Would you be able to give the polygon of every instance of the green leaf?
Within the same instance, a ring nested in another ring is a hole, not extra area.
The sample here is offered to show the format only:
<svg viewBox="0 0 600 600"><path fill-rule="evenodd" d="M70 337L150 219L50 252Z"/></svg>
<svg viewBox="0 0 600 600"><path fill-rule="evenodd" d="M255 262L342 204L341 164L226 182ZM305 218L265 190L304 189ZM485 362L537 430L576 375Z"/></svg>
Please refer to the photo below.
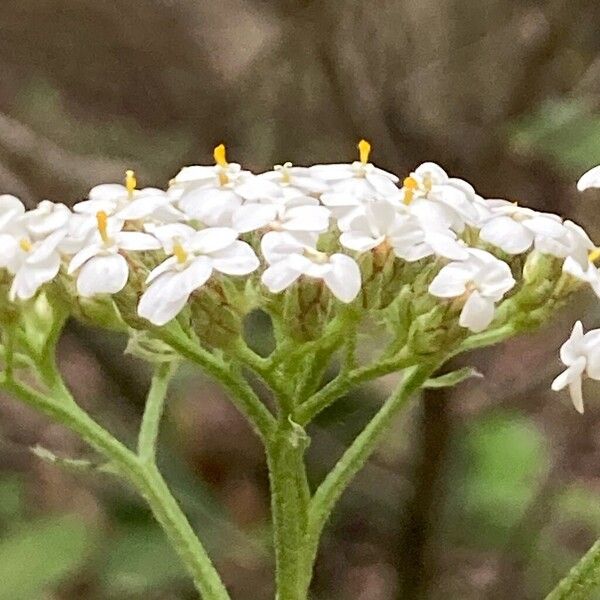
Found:
<svg viewBox="0 0 600 600"><path fill-rule="evenodd" d="M22 505L23 483L17 476L5 476L0 481L0 520L4 522L14 522L20 519L22 514Z"/></svg>
<svg viewBox="0 0 600 600"><path fill-rule="evenodd" d="M0 544L0 600L39 600L51 589L80 567L91 548L95 532L88 525L74 515L43 519L21 526L8 535Z"/></svg>
<svg viewBox="0 0 600 600"><path fill-rule="evenodd" d="M454 386L470 378L482 378L484 375L472 367L464 367L443 375L427 380L423 386L425 388L434 389Z"/></svg>
<svg viewBox="0 0 600 600"><path fill-rule="evenodd" d="M150 589L154 590L174 581L185 579L185 573L175 553L158 527L151 525L127 528L119 539L111 542L110 551L106 553L107 559L102 575L108 595L121 598L126 594L138 594Z"/></svg>

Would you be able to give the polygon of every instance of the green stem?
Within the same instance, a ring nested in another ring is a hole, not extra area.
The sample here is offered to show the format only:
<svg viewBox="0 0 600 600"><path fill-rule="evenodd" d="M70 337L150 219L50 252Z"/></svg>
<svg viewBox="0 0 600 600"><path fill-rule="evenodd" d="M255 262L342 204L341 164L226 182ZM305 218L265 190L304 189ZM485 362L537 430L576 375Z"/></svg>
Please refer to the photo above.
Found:
<svg viewBox="0 0 600 600"><path fill-rule="evenodd" d="M314 417L354 387L387 374L395 372L414 364L414 360L402 355L386 360L377 362L371 365L354 369L349 372L342 371L338 376L305 401L295 412L295 420L303 426L312 421Z"/></svg>
<svg viewBox="0 0 600 600"><path fill-rule="evenodd" d="M267 446L267 458L270 480L274 545L276 557L276 572L277 600L305 600L307 580L305 576L306 561L305 540L305 529L307 524L308 492L305 475L303 456L305 446L297 437L290 424L282 421L279 430Z"/></svg>
<svg viewBox="0 0 600 600"><path fill-rule="evenodd" d="M159 432L161 418L164 410L164 404L169 383L176 369L176 363L160 363L155 370L147 397L138 439L138 456L143 463L150 464L155 464L157 440Z"/></svg>
<svg viewBox="0 0 600 600"><path fill-rule="evenodd" d="M72 401L64 403L62 395L57 400L3 375L0 379L0 388L32 407L71 429L112 463L120 474L131 482L138 491L146 498L155 517L165 532L181 559L193 580L196 588L205 600L229 600L229 595L203 546L196 536L188 521L170 492L162 477L154 465L145 464L130 450L99 425Z"/></svg>
<svg viewBox="0 0 600 600"><path fill-rule="evenodd" d="M310 565L314 562L321 533L337 501L360 469L364 466L383 436L393 426L393 418L406 404L411 395L420 388L437 366L424 365L417 367L413 367L404 374L402 381L396 390L384 404L369 423L346 450L333 469L326 477L315 493L310 504L307 537L308 551L310 555Z"/></svg>
<svg viewBox="0 0 600 600"><path fill-rule="evenodd" d="M567 576L559 582L555 589L550 592L545 600L586 600L592 597L592 591L600 585L600 540L598 540L579 561L571 570Z"/></svg>

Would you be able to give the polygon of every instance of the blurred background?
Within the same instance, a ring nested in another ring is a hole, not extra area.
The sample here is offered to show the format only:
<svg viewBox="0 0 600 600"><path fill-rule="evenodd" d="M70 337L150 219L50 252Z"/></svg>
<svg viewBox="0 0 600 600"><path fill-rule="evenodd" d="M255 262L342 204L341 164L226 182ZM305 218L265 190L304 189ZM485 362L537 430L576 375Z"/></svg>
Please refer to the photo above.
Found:
<svg viewBox="0 0 600 600"><path fill-rule="evenodd" d="M353 160L360 136L373 141L373 161L403 176L422 160L432 160L473 183L483 196L507 198L577 220L600 240L600 193L575 194L576 177L600 160L600 4L595 0L371 0L219 0L2 0L0 10L0 191L17 194L31 206L43 198L73 204L98 182L122 180L124 168L135 168L140 185L165 185L183 164L211 163L212 147L225 140L230 158L258 171L289 159L297 164ZM486 377L445 392L428 393L403 418L341 502L325 535L313 586L314 600L541 599L600 533L600 386L588 388L586 416L578 416L566 397L549 393L549 381L560 370L556 353L575 316L566 310L540 333L462 359L480 369ZM39 460L28 449L38 443L62 457L93 458L72 434L5 397L0 400L0 600L185 600L196 596L140 498L102 474L73 472ZM260 444L217 387L190 369L183 369L171 392L162 433L160 463L191 520L206 541L236 600L272 599L267 480ZM134 440L149 376L143 363L122 355L125 341L70 323L61 348L63 370L81 404L125 440ZM377 406L390 381L342 400L311 429L310 468L315 484ZM583 294L575 300L587 326L599 326L600 315L593 298Z"/></svg>

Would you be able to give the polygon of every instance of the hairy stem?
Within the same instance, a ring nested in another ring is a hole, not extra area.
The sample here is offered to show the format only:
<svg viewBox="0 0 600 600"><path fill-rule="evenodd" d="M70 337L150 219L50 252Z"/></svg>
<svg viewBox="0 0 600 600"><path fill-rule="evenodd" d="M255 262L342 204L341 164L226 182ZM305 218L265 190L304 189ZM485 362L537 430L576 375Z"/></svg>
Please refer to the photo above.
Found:
<svg viewBox="0 0 600 600"><path fill-rule="evenodd" d="M167 392L168 384L174 373L176 365L172 363L161 363L156 367L147 397L138 439L138 455L141 461L147 464L155 464L157 440L159 432L160 423L164 409L164 404Z"/></svg>
<svg viewBox="0 0 600 600"><path fill-rule="evenodd" d="M592 591L600 585L600 540L598 540L579 561L571 570L567 576L547 595L545 600L586 600L592 597Z"/></svg>
<svg viewBox="0 0 600 600"><path fill-rule="evenodd" d="M411 395L420 388L435 369L431 364L417 367L413 367L404 374L402 381L396 390L384 404L365 428L355 439L317 489L310 503L308 519L307 542L312 564L316 555L320 535L336 503L359 470L364 466L383 436L392 426L394 417L406 404Z"/></svg>
<svg viewBox="0 0 600 600"><path fill-rule="evenodd" d="M299 440L291 425L283 420L277 433L267 445L267 457L270 479L274 544L276 557L276 572L277 600L305 600L308 582L304 572L306 563L305 534L307 524L308 494L303 457L305 445L303 440Z"/></svg>
<svg viewBox="0 0 600 600"><path fill-rule="evenodd" d="M68 427L110 461L118 473L130 482L146 499L155 517L165 532L193 580L196 588L204 600L229 600L228 593L204 548L155 466L143 463L138 456L115 438L97 423L73 401L64 402L65 386L61 386L60 396L56 398L46 395L3 374L0 380L0 388L29 406L47 415L55 421Z"/></svg>

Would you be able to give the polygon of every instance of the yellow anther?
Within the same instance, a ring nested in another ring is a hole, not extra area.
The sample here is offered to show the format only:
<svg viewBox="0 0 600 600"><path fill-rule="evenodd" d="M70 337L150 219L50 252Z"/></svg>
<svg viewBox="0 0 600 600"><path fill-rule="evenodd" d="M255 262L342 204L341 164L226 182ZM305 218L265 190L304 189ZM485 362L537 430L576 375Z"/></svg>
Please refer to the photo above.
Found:
<svg viewBox="0 0 600 600"><path fill-rule="evenodd" d="M599 257L600 259L600 248L596 248L590 252L588 256L589 262L594 263Z"/></svg>
<svg viewBox="0 0 600 600"><path fill-rule="evenodd" d="M128 194L130 198L132 197L137 185L137 182L134 170L127 170L125 176L125 186L127 190Z"/></svg>
<svg viewBox="0 0 600 600"><path fill-rule="evenodd" d="M224 144L220 144L214 148L213 154L215 162L218 166L227 167L228 164L226 158L226 148Z"/></svg>
<svg viewBox="0 0 600 600"><path fill-rule="evenodd" d="M188 258L188 254L183 247L179 241L176 241L173 246L173 254L177 259L178 264L184 264Z"/></svg>
<svg viewBox="0 0 600 600"><path fill-rule="evenodd" d="M98 231L103 242L106 243L109 241L109 238L107 230L108 220L108 216L106 212L102 211L98 211L96 214L97 225Z"/></svg>
<svg viewBox="0 0 600 600"><path fill-rule="evenodd" d="M410 176L403 179L403 186L405 189L404 199L403 201L405 205L409 205L414 198L414 193L418 186L417 180Z"/></svg>
<svg viewBox="0 0 600 600"><path fill-rule="evenodd" d="M21 249L25 252L30 252L32 248L32 244L27 238L23 238L19 241L19 245Z"/></svg>
<svg viewBox="0 0 600 600"><path fill-rule="evenodd" d="M359 152L360 162L365 165L369 162L369 158L371 150L371 145L367 140L361 139L357 146L358 146Z"/></svg>

